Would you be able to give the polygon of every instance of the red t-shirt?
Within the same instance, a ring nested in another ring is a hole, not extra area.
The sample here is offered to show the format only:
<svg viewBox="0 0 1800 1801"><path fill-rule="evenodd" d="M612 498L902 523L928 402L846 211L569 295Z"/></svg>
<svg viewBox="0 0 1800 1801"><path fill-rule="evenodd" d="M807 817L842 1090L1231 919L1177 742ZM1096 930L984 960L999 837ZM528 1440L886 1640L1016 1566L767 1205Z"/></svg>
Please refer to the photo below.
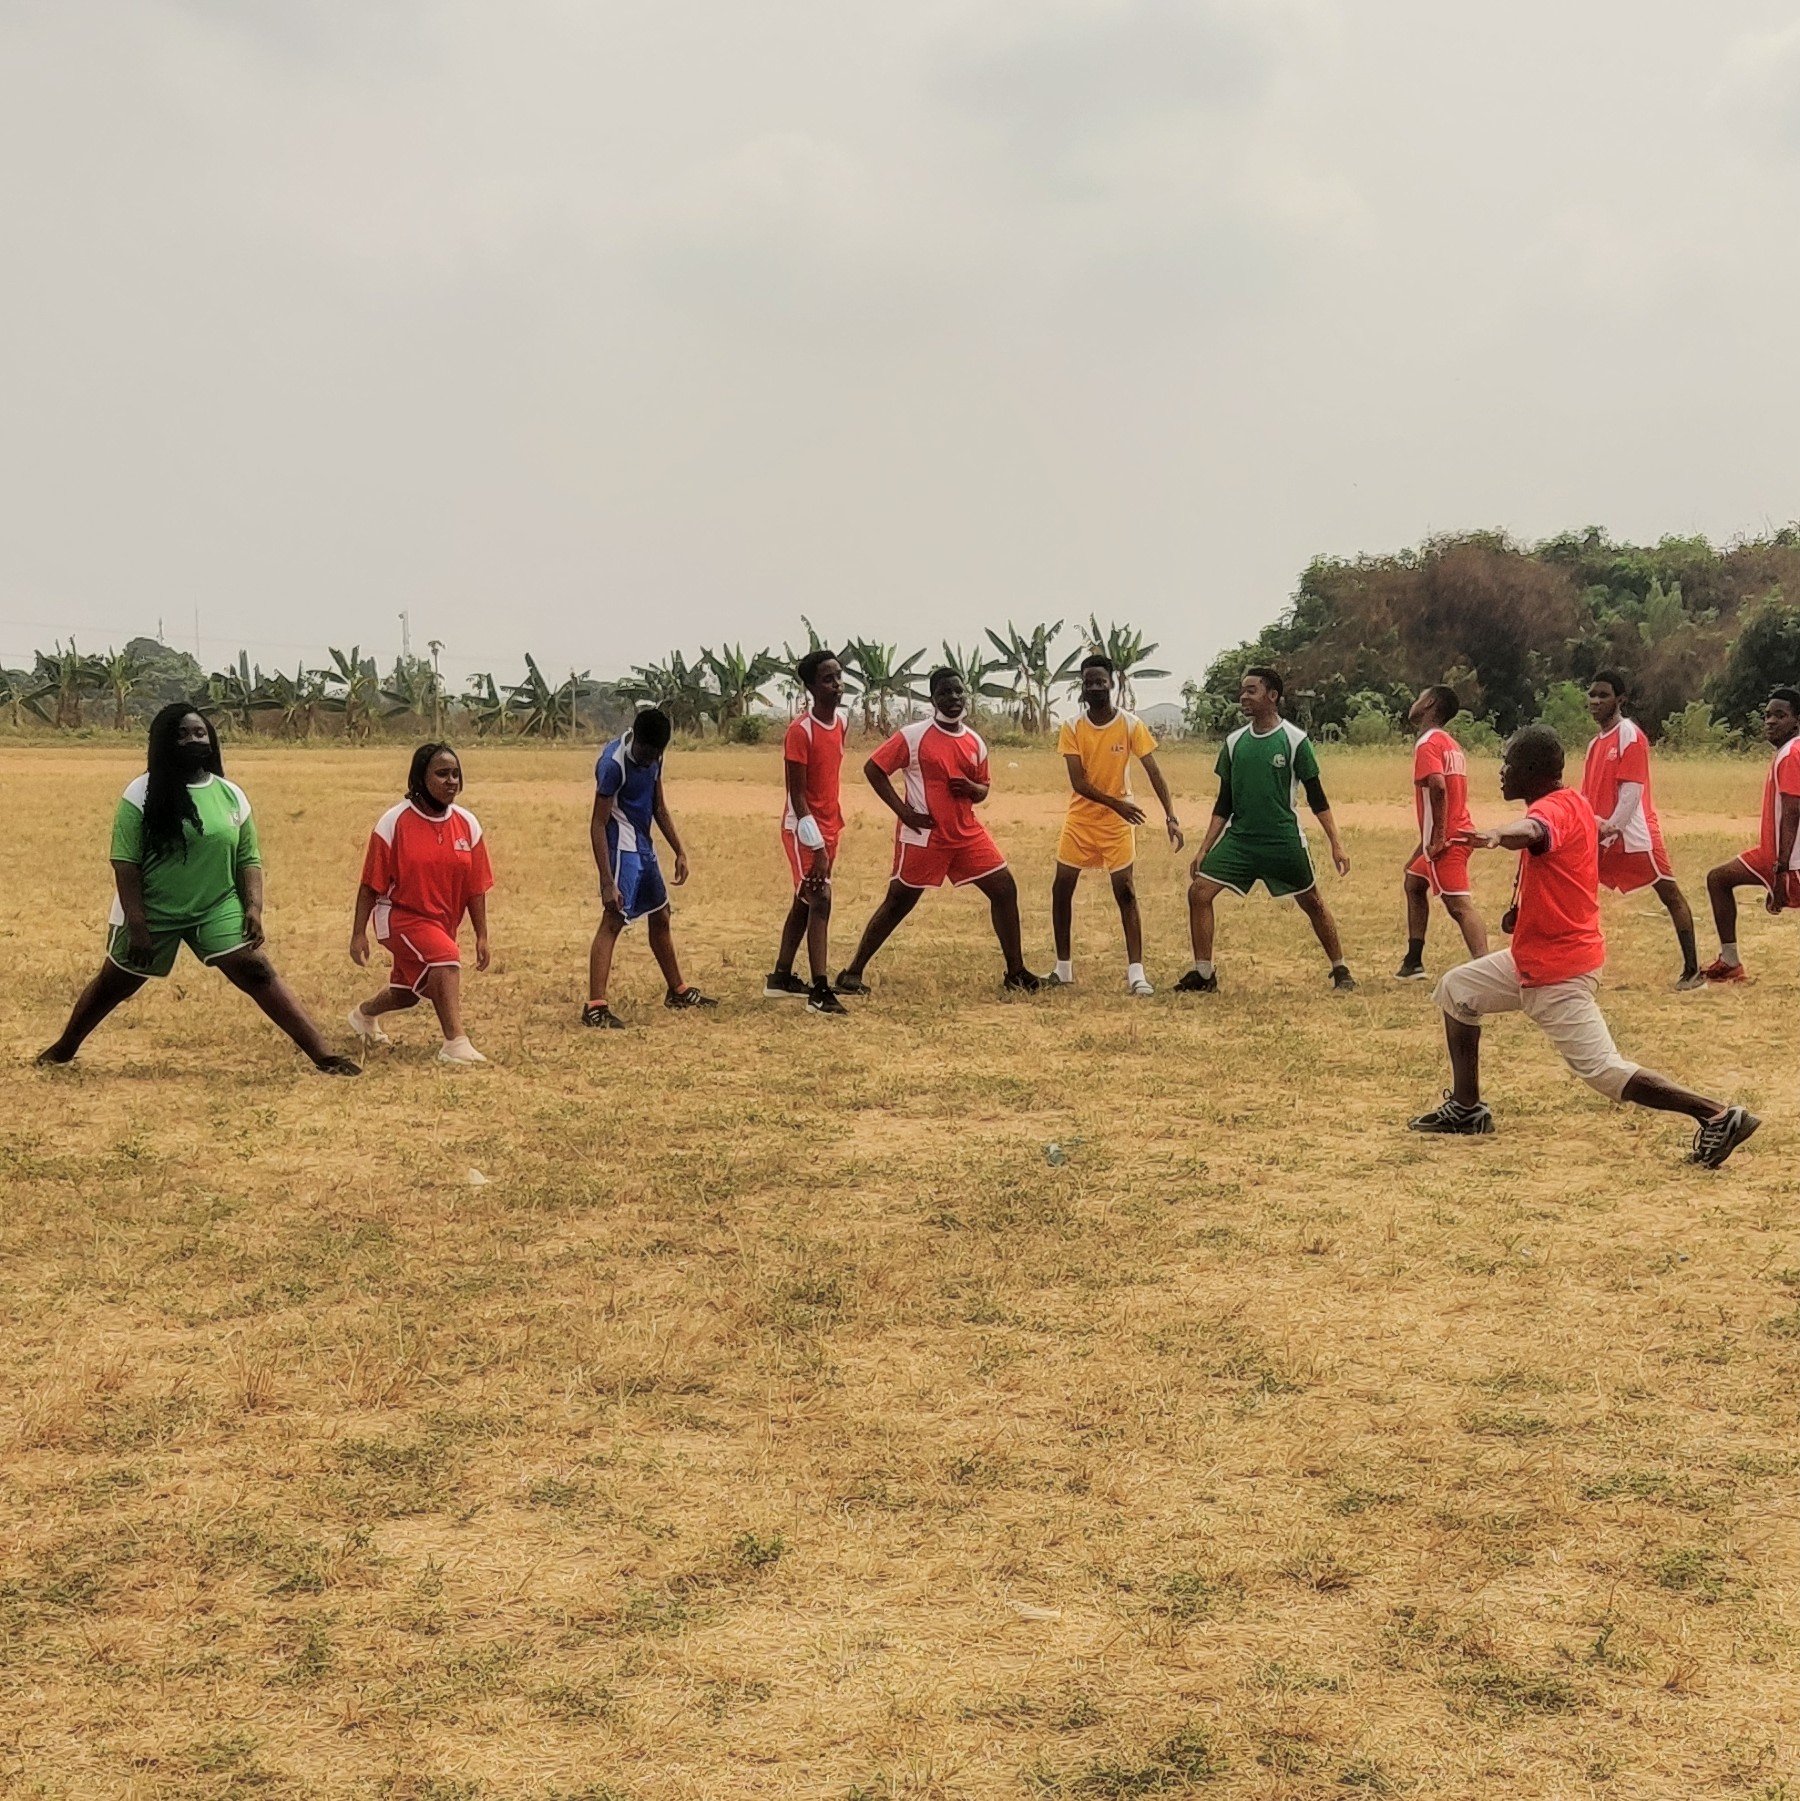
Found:
<svg viewBox="0 0 1800 1801"><path fill-rule="evenodd" d="M841 830L840 782L847 727L847 715L840 709L829 726L818 721L809 710L791 722L784 738L784 761L805 766L804 793L808 810L824 835L833 836ZM798 824L790 801L784 804L783 829L793 831Z"/></svg>
<svg viewBox="0 0 1800 1801"><path fill-rule="evenodd" d="M972 728L949 731L931 719L905 725L876 749L871 760L890 776L905 771L903 798L910 807L930 813L934 828L929 832L899 825L898 842L951 848L988 842L988 835L976 816L973 803L948 791L947 782L956 775L984 785L990 780L987 746Z"/></svg>
<svg viewBox="0 0 1800 1801"><path fill-rule="evenodd" d="M1527 814L1547 827L1548 839L1544 846L1520 853L1515 926L1511 948L1523 987L1545 987L1598 971L1606 959L1598 901L1598 823L1587 799L1578 791L1560 787L1531 804Z"/></svg>
<svg viewBox="0 0 1800 1801"><path fill-rule="evenodd" d="M1649 851L1661 839L1652 800L1648 740L1638 724L1622 717L1613 728L1596 736L1587 749L1581 788L1600 823L1609 820L1617 808L1621 786L1630 782L1642 786L1640 810L1627 825L1621 844L1627 851Z"/></svg>
<svg viewBox="0 0 1800 1801"><path fill-rule="evenodd" d="M471 897L487 893L494 885L489 856L478 821L464 809L452 805L441 819L426 814L409 800L390 808L377 822L369 841L360 881L380 896L372 919L377 938L385 940L391 935L391 915L428 921L455 935Z"/></svg>
<svg viewBox="0 0 1800 1801"><path fill-rule="evenodd" d="M1453 845L1458 835L1471 829L1471 820L1468 808L1466 758L1463 749L1447 731L1435 726L1420 737L1415 747L1413 774L1416 810L1421 834L1421 850L1427 849L1432 835L1427 819L1428 790L1424 785L1431 774L1443 776L1445 791L1443 837Z"/></svg>
<svg viewBox="0 0 1800 1801"><path fill-rule="evenodd" d="M1774 870L1779 844L1778 838L1782 796L1800 795L1800 733L1776 750L1766 777L1761 820L1760 846L1770 869ZM1800 833L1796 833L1795 847L1788 864L1790 870L1800 870Z"/></svg>

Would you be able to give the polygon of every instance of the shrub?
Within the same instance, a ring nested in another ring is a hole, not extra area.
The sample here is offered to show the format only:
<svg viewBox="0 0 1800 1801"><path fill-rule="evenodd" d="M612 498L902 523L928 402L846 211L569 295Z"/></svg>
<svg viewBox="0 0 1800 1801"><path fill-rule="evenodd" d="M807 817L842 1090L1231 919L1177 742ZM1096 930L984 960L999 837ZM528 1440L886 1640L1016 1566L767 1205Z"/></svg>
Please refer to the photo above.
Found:
<svg viewBox="0 0 1800 1801"><path fill-rule="evenodd" d="M731 732L732 740L738 744L755 745L763 743L767 735L768 722L759 716L746 714L734 721Z"/></svg>
<svg viewBox="0 0 1800 1801"><path fill-rule="evenodd" d="M1660 749L1678 753L1701 753L1728 748L1734 736L1728 723L1714 720L1712 707L1702 700L1695 700L1663 721Z"/></svg>

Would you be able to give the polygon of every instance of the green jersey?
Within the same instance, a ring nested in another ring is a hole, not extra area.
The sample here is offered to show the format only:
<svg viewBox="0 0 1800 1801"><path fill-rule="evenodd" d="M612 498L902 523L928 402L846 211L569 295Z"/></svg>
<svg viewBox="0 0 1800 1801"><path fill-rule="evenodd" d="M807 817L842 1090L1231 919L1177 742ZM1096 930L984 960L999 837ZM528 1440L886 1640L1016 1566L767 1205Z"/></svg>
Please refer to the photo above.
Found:
<svg viewBox="0 0 1800 1801"><path fill-rule="evenodd" d="M201 827L197 834L191 822L185 824L180 849L145 847L143 811L149 778L140 776L126 790L115 812L110 861L137 864L141 868L145 911L152 930L179 930L203 922L222 902L236 898L238 873L245 865L261 865L257 834L247 797L234 783L209 774L202 782L188 786ZM123 912L115 900L114 924L123 923Z"/></svg>
<svg viewBox="0 0 1800 1801"><path fill-rule="evenodd" d="M1297 813L1302 784L1318 778L1319 768L1313 747L1303 729L1283 719L1269 733L1258 735L1248 724L1229 734L1221 748L1215 769L1222 783L1230 783L1230 832L1242 843L1288 846L1304 837Z"/></svg>

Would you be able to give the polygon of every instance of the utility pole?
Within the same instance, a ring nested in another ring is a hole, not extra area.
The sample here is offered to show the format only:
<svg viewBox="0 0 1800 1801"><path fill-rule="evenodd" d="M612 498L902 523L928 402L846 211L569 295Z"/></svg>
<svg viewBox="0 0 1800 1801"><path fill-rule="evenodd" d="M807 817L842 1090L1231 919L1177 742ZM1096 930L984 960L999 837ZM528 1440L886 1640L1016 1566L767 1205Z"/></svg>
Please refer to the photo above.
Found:
<svg viewBox="0 0 1800 1801"><path fill-rule="evenodd" d="M411 658L410 645L410 623L408 610L402 609L398 615L402 625L402 656L404 661L410 662Z"/></svg>
<svg viewBox="0 0 1800 1801"><path fill-rule="evenodd" d="M443 727L442 721L443 701L439 660L443 641L434 639L428 640L428 647L431 653L433 672L433 739L441 739Z"/></svg>

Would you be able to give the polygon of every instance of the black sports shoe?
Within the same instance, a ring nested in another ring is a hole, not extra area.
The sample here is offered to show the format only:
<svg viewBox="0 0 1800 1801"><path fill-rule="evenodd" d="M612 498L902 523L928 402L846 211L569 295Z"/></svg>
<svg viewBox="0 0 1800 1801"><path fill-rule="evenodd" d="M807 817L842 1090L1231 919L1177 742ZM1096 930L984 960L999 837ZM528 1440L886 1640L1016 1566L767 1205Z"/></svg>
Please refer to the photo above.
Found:
<svg viewBox="0 0 1800 1801"><path fill-rule="evenodd" d="M1395 972L1395 979L1401 981L1415 981L1427 979L1427 972L1422 963L1416 963L1405 959Z"/></svg>
<svg viewBox="0 0 1800 1801"><path fill-rule="evenodd" d="M1332 968L1330 980L1333 992L1348 993L1355 992L1358 986L1348 967L1344 965L1339 965Z"/></svg>
<svg viewBox="0 0 1800 1801"><path fill-rule="evenodd" d="M625 1030L625 1023L613 1013L607 1003L589 1003L582 1009L581 1024L587 1028L609 1030Z"/></svg>
<svg viewBox="0 0 1800 1801"><path fill-rule="evenodd" d="M1735 1149L1757 1131L1761 1123L1760 1118L1741 1106L1731 1106L1717 1118L1701 1123L1696 1132L1690 1161L1712 1169L1720 1168Z"/></svg>
<svg viewBox="0 0 1800 1801"><path fill-rule="evenodd" d="M351 1058L341 1055L330 1055L316 1062L313 1066L318 1073L332 1076L347 1077L360 1077L362 1070L360 1065Z"/></svg>
<svg viewBox="0 0 1800 1801"><path fill-rule="evenodd" d="M1485 1102L1467 1106L1456 1102L1449 1091L1445 1091L1442 1104L1436 1110L1410 1120L1408 1130L1433 1135L1489 1135L1495 1131L1493 1116Z"/></svg>
<svg viewBox="0 0 1800 1801"><path fill-rule="evenodd" d="M767 998L805 998L809 993L808 984L792 972L772 971L764 979L763 995Z"/></svg>
<svg viewBox="0 0 1800 1801"><path fill-rule="evenodd" d="M665 1007L671 1010L687 1010L701 1008L712 1008L718 1005L716 1000L703 994L697 987L690 985L680 990L667 990L665 997Z"/></svg>
<svg viewBox="0 0 1800 1801"><path fill-rule="evenodd" d="M815 985L808 991L806 1005L809 1012L830 1016L848 1017L849 1011L829 986L821 982Z"/></svg>
<svg viewBox="0 0 1800 1801"><path fill-rule="evenodd" d="M1003 990L1027 993L1037 993L1041 986L1040 978L1028 970L1021 969L1007 974L1003 981Z"/></svg>
<svg viewBox="0 0 1800 1801"><path fill-rule="evenodd" d="M852 976L846 969L838 974L833 985L836 994L861 997L870 995L872 991L867 984L858 978Z"/></svg>
<svg viewBox="0 0 1800 1801"><path fill-rule="evenodd" d="M1205 975L1191 968L1173 984L1173 992L1195 994L1215 994L1219 992L1217 973Z"/></svg>

